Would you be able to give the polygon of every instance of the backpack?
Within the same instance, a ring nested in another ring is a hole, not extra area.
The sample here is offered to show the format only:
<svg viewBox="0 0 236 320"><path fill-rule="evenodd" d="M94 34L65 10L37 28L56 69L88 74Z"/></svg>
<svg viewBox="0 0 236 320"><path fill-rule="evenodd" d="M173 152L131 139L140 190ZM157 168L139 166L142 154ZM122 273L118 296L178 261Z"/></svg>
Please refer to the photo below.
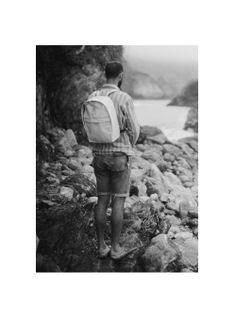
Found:
<svg viewBox="0 0 236 320"><path fill-rule="evenodd" d="M120 137L120 128L115 107L109 95L117 90L113 89L107 95L99 96L95 96L89 99L83 104L82 109L82 119L83 123L89 142L96 143L112 143Z"/></svg>

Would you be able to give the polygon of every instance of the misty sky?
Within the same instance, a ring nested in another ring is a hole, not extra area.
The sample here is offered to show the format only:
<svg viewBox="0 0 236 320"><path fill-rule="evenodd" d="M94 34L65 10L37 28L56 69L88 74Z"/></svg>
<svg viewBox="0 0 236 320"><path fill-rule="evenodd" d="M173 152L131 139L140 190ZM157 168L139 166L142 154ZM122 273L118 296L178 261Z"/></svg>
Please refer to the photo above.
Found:
<svg viewBox="0 0 236 320"><path fill-rule="evenodd" d="M137 59L146 60L158 61L179 62L197 62L197 46L125 46L124 56L129 60L133 58Z"/></svg>

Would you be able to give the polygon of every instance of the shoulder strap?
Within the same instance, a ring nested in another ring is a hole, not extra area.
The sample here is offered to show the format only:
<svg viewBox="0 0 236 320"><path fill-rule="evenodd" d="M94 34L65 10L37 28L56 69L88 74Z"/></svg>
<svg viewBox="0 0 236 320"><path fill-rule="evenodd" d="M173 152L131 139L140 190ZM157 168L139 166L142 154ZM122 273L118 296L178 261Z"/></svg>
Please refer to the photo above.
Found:
<svg viewBox="0 0 236 320"><path fill-rule="evenodd" d="M113 93L119 91L116 89L114 89L110 91L107 93L107 97L108 96Z"/></svg>

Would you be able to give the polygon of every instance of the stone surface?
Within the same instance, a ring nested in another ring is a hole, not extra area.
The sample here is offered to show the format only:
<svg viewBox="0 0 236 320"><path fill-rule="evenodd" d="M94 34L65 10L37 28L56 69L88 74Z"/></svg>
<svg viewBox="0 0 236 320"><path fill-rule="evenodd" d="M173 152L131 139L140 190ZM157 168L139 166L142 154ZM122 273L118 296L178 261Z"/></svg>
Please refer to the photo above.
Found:
<svg viewBox="0 0 236 320"><path fill-rule="evenodd" d="M74 192L73 189L72 189L68 187L61 187L60 192L61 195L70 201L71 200L72 200Z"/></svg>
<svg viewBox="0 0 236 320"><path fill-rule="evenodd" d="M149 150L145 151L142 155L142 158L155 162L161 162L162 160L162 155L159 151L159 154L157 151L153 150Z"/></svg>
<svg viewBox="0 0 236 320"><path fill-rule="evenodd" d="M182 256L181 260L184 265L188 267L196 267L198 263L198 241L195 237L191 237L189 234L183 236L183 234L179 237L178 237L172 241L178 246L178 247L182 254Z"/></svg>
<svg viewBox="0 0 236 320"><path fill-rule="evenodd" d="M156 272L154 271L164 272L168 270L168 267L170 267L171 263L176 262L181 258L181 254L177 246L174 244L172 240L170 240L166 234L161 234L152 239L152 240L150 245L146 250L143 256L142 257L143 266L145 271L150 272Z"/></svg>
<svg viewBox="0 0 236 320"><path fill-rule="evenodd" d="M188 201L186 200L182 200L179 205L179 214L181 218L181 219L186 218L190 209L190 205Z"/></svg>
<svg viewBox="0 0 236 320"><path fill-rule="evenodd" d="M77 141L73 131L70 129L68 129L58 143L58 145L60 149L60 151L64 153L68 152L72 152L74 151L73 148L74 147L77 145Z"/></svg>
<svg viewBox="0 0 236 320"><path fill-rule="evenodd" d="M150 142L161 144L161 145L167 142L168 140L166 136L164 134L160 133L160 134L152 136L147 136L147 140L152 141Z"/></svg>

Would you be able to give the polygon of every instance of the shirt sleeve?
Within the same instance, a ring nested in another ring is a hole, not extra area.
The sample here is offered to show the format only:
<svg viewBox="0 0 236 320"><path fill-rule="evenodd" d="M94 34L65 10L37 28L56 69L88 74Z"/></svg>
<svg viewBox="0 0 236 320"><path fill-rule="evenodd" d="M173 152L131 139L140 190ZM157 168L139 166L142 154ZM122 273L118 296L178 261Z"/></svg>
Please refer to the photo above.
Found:
<svg viewBox="0 0 236 320"><path fill-rule="evenodd" d="M130 97L127 99L126 106L126 107L124 111L126 116L126 129L129 136L130 141L132 145L135 145L138 139L140 131L140 127L138 123L135 111L135 108L132 100Z"/></svg>

